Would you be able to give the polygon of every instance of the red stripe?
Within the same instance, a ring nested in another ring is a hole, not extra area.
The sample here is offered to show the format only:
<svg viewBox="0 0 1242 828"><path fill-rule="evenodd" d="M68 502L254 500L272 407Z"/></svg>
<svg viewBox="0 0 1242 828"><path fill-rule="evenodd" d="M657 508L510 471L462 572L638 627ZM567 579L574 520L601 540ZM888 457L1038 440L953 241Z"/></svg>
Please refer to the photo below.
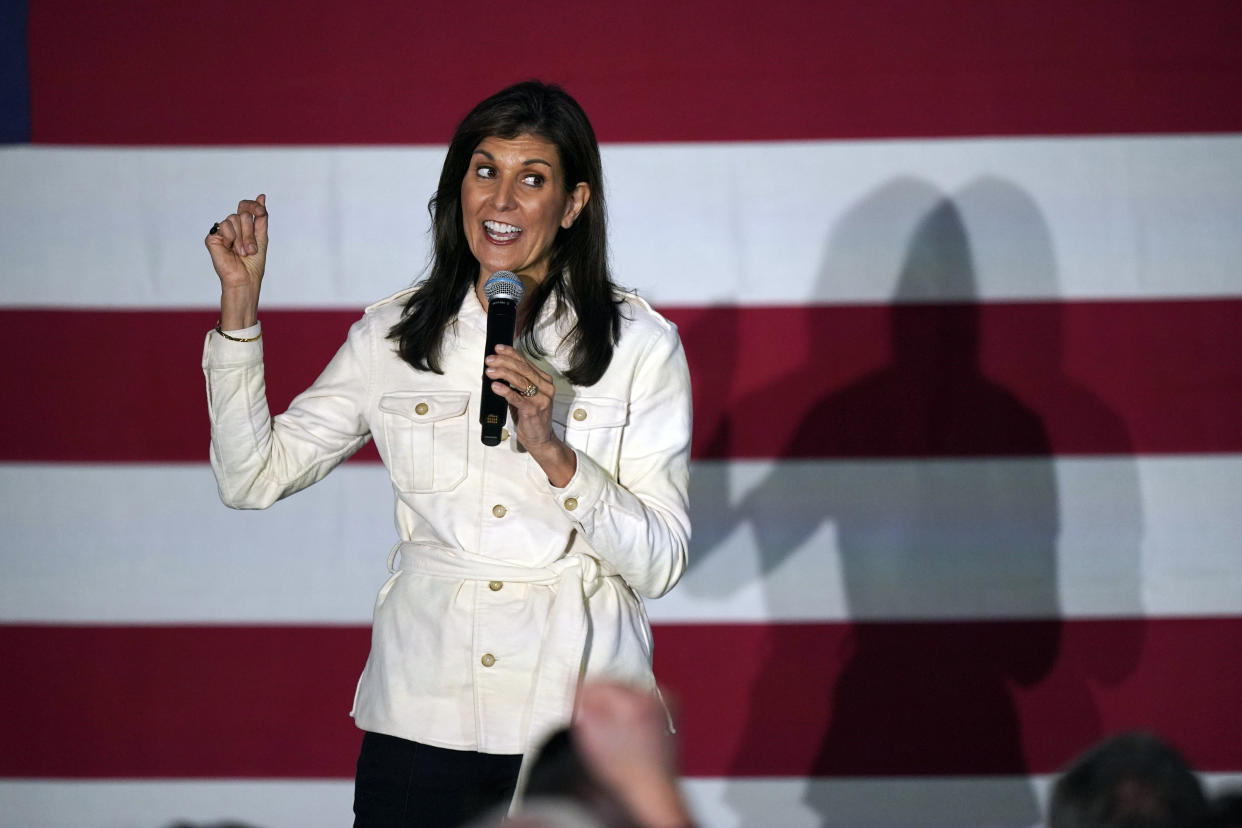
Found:
<svg viewBox="0 0 1242 828"><path fill-rule="evenodd" d="M663 626L656 628L657 674L678 709L683 768L691 776L991 775L1053 772L1087 745L1109 733L1132 728L1153 729L1180 746L1199 769L1216 772L1242 771L1242 719L1233 713L1242 694L1242 621L1239 617L1109 621ZM0 777L187 777L350 777L360 737L346 714L369 641L366 628L282 627L56 627L0 626L0 653L9 677L0 690L5 716L0 721Z"/></svg>
<svg viewBox="0 0 1242 828"><path fill-rule="evenodd" d="M695 452L697 457L762 458L1140 454L1242 451L1242 307L1242 300L1169 301L678 309L668 314L678 323L689 355L695 391Z"/></svg>
<svg viewBox="0 0 1242 828"><path fill-rule="evenodd" d="M700 0L679 3L599 4L552 0L527 8L517 20L455 3L372 2L364 14L320 14L293 0L196 4L136 0L117 5L48 0L30 5L29 42L33 140L46 143L159 144L445 143L468 106L506 83L533 76L557 80L580 98L605 141L794 139L871 137L1239 131L1242 127L1242 6L1232 0L1202 0L1190 8L1171 0L1055 0L1039 3L960 2L951 4L901 0L854 4L785 0L744 7Z"/></svg>
<svg viewBox="0 0 1242 828"><path fill-rule="evenodd" d="M656 675L680 696L683 763L689 775L780 776L992 775L1054 772L1089 744L1106 735L1128 729L1153 729L1180 746L1195 765L1206 772L1242 770L1242 719L1233 712L1242 696L1242 618L1027 622L664 626L657 630Z"/></svg>
<svg viewBox="0 0 1242 828"><path fill-rule="evenodd" d="M980 305L828 306L669 309L689 353L695 392L695 455L700 458L787 458L1225 453L1242 449L1242 300L1001 303ZM6 310L0 316L9 343L0 378L7 388L40 389L38 394L0 412L0 461L202 462L209 442L199 358L201 335L214 319L205 312ZM313 380L336 349L357 311L264 311L270 399L277 412Z"/></svg>

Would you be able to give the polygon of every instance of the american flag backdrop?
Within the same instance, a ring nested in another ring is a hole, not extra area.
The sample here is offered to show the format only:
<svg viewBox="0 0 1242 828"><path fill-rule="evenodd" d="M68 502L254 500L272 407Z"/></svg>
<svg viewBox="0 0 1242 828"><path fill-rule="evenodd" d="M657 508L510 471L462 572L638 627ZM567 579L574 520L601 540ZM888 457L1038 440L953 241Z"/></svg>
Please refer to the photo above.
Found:
<svg viewBox="0 0 1242 828"><path fill-rule="evenodd" d="M481 97L528 76L559 82L585 106L603 145L615 273L679 325L695 381L692 567L671 595L651 603L657 676L675 705L686 791L704 826L1030 826L1040 822L1050 775L1091 742L1122 729L1152 728L1180 747L1212 786L1242 786L1242 5L1233 0L1160 2L926 0L512 4L245 2L4 2L0 24L0 322L4 399L0 421L0 826L154 827L234 818L259 827L348 825L358 734L347 714L368 646L370 612L394 535L388 478L370 447L311 489L262 513L230 512L219 503L210 469L200 350L219 293L201 238L241 198L268 193L272 239L261 314L274 411L314 379L363 307L417 279L428 257L427 206L453 125Z"/></svg>

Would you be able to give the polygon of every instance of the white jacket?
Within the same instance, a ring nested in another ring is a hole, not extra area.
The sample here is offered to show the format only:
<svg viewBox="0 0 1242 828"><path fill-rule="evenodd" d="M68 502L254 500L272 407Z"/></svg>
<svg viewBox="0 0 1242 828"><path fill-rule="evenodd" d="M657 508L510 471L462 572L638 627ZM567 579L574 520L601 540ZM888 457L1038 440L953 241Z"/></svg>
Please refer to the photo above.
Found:
<svg viewBox="0 0 1242 828"><path fill-rule="evenodd" d="M565 379L566 353L559 349L536 363L555 380L554 428L577 453L577 471L565 489L554 488L514 438L490 448L480 443L478 416L487 317L472 290L445 336L443 374L417 371L400 359L387 335L409 296L408 289L368 308L316 382L275 419L267 412L261 342L239 343L208 333L203 358L212 431L211 459L223 501L233 508L263 508L315 482L373 437L393 483L399 540L387 559L392 573L375 602L371 653L358 684L353 712L358 727L446 748L518 754L570 719L577 682L584 676L606 676L652 686L650 628L639 596L658 597L673 587L685 569L689 531L687 493L692 401L687 364L674 326L633 295L624 296L622 334L606 374L591 387L574 387ZM572 319L554 323L548 307L536 327L544 347L560 342Z"/></svg>

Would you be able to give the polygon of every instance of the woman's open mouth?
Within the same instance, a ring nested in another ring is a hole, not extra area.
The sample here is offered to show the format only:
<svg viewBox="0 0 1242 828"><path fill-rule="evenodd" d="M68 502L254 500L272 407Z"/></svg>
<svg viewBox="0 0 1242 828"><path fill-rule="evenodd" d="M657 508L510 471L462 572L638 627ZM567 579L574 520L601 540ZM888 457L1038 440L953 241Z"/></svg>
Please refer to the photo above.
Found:
<svg viewBox="0 0 1242 828"><path fill-rule="evenodd" d="M522 228L492 220L487 220L482 223L486 235L491 242L499 244L504 244L509 243L517 239L522 232Z"/></svg>

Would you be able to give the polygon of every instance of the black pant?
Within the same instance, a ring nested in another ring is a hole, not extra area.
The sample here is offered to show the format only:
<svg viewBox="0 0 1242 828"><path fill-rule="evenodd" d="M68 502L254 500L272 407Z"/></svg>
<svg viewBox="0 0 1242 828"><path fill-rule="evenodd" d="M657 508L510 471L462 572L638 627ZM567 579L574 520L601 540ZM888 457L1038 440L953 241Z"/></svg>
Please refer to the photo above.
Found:
<svg viewBox="0 0 1242 828"><path fill-rule="evenodd" d="M354 800L355 828L448 828L461 825L483 814L489 809L507 805L513 793L521 760L521 755L499 755L439 748L387 735L365 732L358 758Z"/></svg>

